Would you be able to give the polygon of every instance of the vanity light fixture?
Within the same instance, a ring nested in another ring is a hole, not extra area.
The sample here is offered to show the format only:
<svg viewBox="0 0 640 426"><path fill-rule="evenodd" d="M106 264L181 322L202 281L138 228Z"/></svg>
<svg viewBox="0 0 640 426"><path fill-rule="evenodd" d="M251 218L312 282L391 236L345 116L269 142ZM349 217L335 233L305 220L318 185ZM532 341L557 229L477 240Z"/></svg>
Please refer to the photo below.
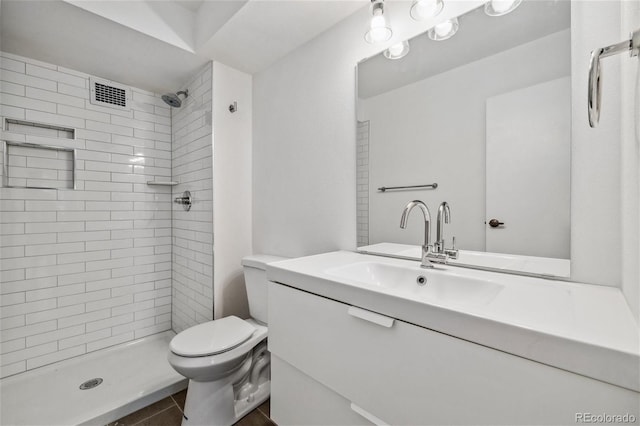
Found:
<svg viewBox="0 0 640 426"><path fill-rule="evenodd" d="M453 18L438 24L431 28L428 32L428 37L433 40L438 41L446 40L450 38L458 31L459 25L457 18Z"/></svg>
<svg viewBox="0 0 640 426"><path fill-rule="evenodd" d="M370 27L365 34L365 40L371 44L387 41L391 39L393 33L386 20L384 13L384 0L371 0L372 4L372 18L370 23Z"/></svg>
<svg viewBox="0 0 640 426"><path fill-rule="evenodd" d="M522 2L522 0L491 0L485 4L485 13L490 16L500 16L505 15L511 12L517 8Z"/></svg>
<svg viewBox="0 0 640 426"><path fill-rule="evenodd" d="M437 16L443 10L444 4L442 0L414 0L410 9L410 15L414 20L421 21Z"/></svg>
<svg viewBox="0 0 640 426"><path fill-rule="evenodd" d="M408 54L410 50L409 41L405 40L406 41L399 42L391 46L382 53L388 59L392 60L396 60L402 58Z"/></svg>

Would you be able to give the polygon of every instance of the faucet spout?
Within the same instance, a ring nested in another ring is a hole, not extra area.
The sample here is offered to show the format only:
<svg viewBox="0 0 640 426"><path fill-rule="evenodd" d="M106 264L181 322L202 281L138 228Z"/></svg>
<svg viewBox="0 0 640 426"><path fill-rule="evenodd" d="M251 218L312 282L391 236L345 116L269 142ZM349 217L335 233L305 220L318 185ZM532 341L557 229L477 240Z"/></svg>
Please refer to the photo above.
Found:
<svg viewBox="0 0 640 426"><path fill-rule="evenodd" d="M444 224L450 224L450 208L447 202L445 201L440 204L437 214L436 235L436 240L434 244L434 251L437 253L444 253L445 249L444 232Z"/></svg>
<svg viewBox="0 0 640 426"><path fill-rule="evenodd" d="M430 228L431 216L428 208L425 203L419 200L413 200L406 205L402 213L400 225L400 228L405 229L407 225L407 220L412 209L417 206L422 211L424 218L424 242L422 246L422 258L421 267L426 268L434 268L433 264L429 261L428 257L431 251L430 236Z"/></svg>

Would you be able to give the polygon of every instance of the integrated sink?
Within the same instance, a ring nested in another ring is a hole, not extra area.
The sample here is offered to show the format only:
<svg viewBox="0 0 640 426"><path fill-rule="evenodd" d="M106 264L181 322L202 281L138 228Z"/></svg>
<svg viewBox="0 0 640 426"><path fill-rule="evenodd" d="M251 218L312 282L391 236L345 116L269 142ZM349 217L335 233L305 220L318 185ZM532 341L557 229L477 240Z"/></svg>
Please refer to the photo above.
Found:
<svg viewBox="0 0 640 426"><path fill-rule="evenodd" d="M504 286L495 282L459 275L450 271L442 271L408 266L404 267L381 262L359 262L327 269L326 273L334 277L358 282L363 284L425 301L430 303L452 305L484 305L490 303L502 290Z"/></svg>

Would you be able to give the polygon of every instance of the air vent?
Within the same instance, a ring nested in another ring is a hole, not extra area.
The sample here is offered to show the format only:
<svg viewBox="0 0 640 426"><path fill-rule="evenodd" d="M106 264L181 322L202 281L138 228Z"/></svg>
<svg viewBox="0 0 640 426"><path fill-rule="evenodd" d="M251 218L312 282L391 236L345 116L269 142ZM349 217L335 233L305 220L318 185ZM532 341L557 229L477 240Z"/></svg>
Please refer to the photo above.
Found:
<svg viewBox="0 0 640 426"><path fill-rule="evenodd" d="M112 82L111 81L101 80L90 78L91 90L91 103L94 104L119 109L129 110L130 93L129 88Z"/></svg>

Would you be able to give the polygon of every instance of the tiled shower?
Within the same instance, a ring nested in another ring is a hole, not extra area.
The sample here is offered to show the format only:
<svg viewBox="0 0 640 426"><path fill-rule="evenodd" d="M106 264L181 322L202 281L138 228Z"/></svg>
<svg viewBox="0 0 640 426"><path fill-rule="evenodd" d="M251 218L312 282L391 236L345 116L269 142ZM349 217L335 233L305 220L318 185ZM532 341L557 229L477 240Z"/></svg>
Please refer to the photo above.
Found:
<svg viewBox="0 0 640 426"><path fill-rule="evenodd" d="M210 63L187 83L191 95L179 110L172 110L154 93L131 87L127 109L96 105L89 100L92 75L2 52L0 85L3 128L2 141L7 141L8 175L0 192L0 298L2 309L0 342L2 350L0 373L3 377L173 328L177 331L212 318L212 270L213 266L211 113L212 67ZM194 197L195 205L188 213L171 200L188 188ZM56 186L60 189L34 189L30 186ZM75 149L75 163L69 156ZM38 145L33 147L19 146L26 143Z"/></svg>

